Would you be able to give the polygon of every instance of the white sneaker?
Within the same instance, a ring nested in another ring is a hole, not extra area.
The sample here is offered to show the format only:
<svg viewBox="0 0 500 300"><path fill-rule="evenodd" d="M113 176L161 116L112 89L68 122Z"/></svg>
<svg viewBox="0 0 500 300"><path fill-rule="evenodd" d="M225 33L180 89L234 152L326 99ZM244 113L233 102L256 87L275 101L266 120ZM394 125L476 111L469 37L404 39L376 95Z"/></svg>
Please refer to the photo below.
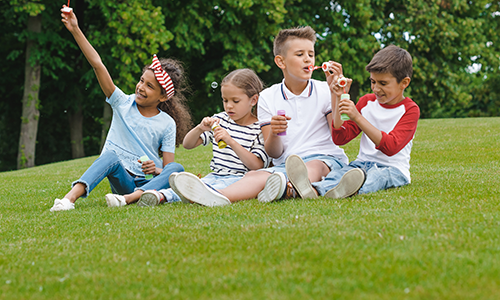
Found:
<svg viewBox="0 0 500 300"><path fill-rule="evenodd" d="M183 203L192 204L192 202L187 199L180 193L179 193L177 189L175 179L176 181L176 177L179 173L177 172L173 172L169 177L169 183L170 187L179 197Z"/></svg>
<svg viewBox="0 0 500 300"><path fill-rule="evenodd" d="M179 196L184 197L188 200L204 206L210 206L208 207L228 205L231 203L228 198L206 185L196 176L190 173L184 172L175 175L175 186Z"/></svg>
<svg viewBox="0 0 500 300"><path fill-rule="evenodd" d="M124 206L126 205L126 201L124 196L113 194L107 194L105 197L108 207L119 207Z"/></svg>
<svg viewBox="0 0 500 300"><path fill-rule="evenodd" d="M342 177L338 185L328 191L324 196L328 198L338 199L339 198L346 198L356 194L363 185L365 181L366 177L365 173L362 169L358 168L354 168L346 172Z"/></svg>
<svg viewBox="0 0 500 300"><path fill-rule="evenodd" d="M298 155L291 155L286 159L285 166L288 178L302 199L313 199L318 198L318 196L310 182L308 176L308 172L306 164L303 161Z"/></svg>
<svg viewBox="0 0 500 300"><path fill-rule="evenodd" d="M53 206L50 210L52 212L58 211L62 211L74 209L74 203L73 203L68 199L67 198L59 199L56 198Z"/></svg>
<svg viewBox="0 0 500 300"><path fill-rule="evenodd" d="M161 202L164 197L163 197L161 193L155 190L146 190L148 191L144 191L136 205L142 207L151 206L156 206L160 205Z"/></svg>
<svg viewBox="0 0 500 300"><path fill-rule="evenodd" d="M272 202L281 199L285 192L287 185L287 181L286 177L283 173L279 172L275 172L269 176L267 180L264 188L258 195L258 201L265 203Z"/></svg>

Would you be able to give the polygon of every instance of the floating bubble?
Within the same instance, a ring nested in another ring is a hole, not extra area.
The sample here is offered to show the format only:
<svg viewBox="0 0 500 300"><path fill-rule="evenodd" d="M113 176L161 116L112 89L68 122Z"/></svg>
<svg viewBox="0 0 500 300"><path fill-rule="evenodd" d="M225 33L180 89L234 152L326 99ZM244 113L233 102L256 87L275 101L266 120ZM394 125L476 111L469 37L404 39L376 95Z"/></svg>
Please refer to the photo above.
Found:
<svg viewBox="0 0 500 300"><path fill-rule="evenodd" d="M214 81L214 82L211 83L211 87L214 89L216 89L218 87L218 83Z"/></svg>

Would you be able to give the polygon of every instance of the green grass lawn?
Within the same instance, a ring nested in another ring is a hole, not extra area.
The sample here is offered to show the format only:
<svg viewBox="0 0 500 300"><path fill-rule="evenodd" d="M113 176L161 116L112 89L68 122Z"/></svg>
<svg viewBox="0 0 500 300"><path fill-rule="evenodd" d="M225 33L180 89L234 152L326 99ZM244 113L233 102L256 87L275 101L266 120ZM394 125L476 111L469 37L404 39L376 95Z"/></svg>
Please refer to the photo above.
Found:
<svg viewBox="0 0 500 300"><path fill-rule="evenodd" d="M88 198L77 201L75 211L49 213L54 198L64 196L73 180L77 179L93 161L93 157L51 164L24 170L0 173L0 299L246 299L500 299L500 118L420 120L411 158L412 185L343 200L296 200L265 204L252 200L224 207L210 208L179 203L152 208L129 207L108 209L103 196L110 191L107 181L100 184ZM209 172L210 148L200 147L194 150L179 149L176 156L189 172L205 175ZM344 147L351 161L356 158L358 141Z"/></svg>

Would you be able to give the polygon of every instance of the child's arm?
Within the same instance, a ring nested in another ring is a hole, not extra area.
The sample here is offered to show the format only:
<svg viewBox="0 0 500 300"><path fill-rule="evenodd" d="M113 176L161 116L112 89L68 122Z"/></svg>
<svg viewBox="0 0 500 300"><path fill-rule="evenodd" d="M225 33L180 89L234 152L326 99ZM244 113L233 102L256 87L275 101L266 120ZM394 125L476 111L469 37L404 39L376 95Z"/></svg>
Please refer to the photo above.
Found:
<svg viewBox="0 0 500 300"><path fill-rule="evenodd" d="M61 13L63 23L73 36L85 56L90 64L93 68L99 83L106 97L110 97L115 90L115 86L106 68L102 62L100 57L96 50L92 46L78 26L78 22L75 15L72 10L70 13Z"/></svg>
<svg viewBox="0 0 500 300"><path fill-rule="evenodd" d="M327 82L330 88L331 96L332 119L333 121L330 125L330 130L332 130L332 125L333 123L333 128L338 129L341 127L344 121L341 120L340 105L340 97L344 92L344 88L338 85L338 79L343 75L342 66L339 62L330 61L331 68L332 74L328 71L325 72ZM345 88L345 92L348 93L350 89L352 83L352 79L347 78L347 84Z"/></svg>
<svg viewBox="0 0 500 300"><path fill-rule="evenodd" d="M288 116L273 115L271 120L271 124L268 126L264 126L261 128L263 133L265 150L270 157L274 158L278 158L282 155L284 151L280 136L278 136L278 133L285 132L287 128L287 122L292 118Z"/></svg>
<svg viewBox="0 0 500 300"><path fill-rule="evenodd" d="M240 144L230 136L228 132L224 128L220 127L215 128L214 133L214 139L217 141L222 140L236 153L239 158L247 168L251 170L256 170L264 167L264 162L259 157L247 150Z"/></svg>
<svg viewBox="0 0 500 300"><path fill-rule="evenodd" d="M148 174L159 175L162 171L164 169L160 168L156 167L156 166L153 160L148 160L143 162L140 160L137 161L142 164L142 170L144 174ZM163 167L172 162L174 162L175 154L170 152L163 152Z"/></svg>
<svg viewBox="0 0 500 300"><path fill-rule="evenodd" d="M212 123L213 124L216 120L216 119L209 117L205 117L199 124L188 132L185 136L183 142L183 147L186 149L192 149L202 144L202 140L200 136L203 132L211 130Z"/></svg>

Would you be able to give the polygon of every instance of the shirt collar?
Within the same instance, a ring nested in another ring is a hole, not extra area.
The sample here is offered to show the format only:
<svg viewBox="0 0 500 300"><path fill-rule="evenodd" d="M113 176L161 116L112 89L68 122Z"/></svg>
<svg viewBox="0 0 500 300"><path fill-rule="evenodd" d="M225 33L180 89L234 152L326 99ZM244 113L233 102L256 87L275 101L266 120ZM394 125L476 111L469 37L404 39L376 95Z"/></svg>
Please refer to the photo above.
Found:
<svg viewBox="0 0 500 300"><path fill-rule="evenodd" d="M296 95L291 92L286 86L283 79L282 83L281 84L281 92L284 100L288 100L292 99L296 97L300 97L307 98L311 96L313 92L314 88L313 80L309 80L307 85L300 95Z"/></svg>

